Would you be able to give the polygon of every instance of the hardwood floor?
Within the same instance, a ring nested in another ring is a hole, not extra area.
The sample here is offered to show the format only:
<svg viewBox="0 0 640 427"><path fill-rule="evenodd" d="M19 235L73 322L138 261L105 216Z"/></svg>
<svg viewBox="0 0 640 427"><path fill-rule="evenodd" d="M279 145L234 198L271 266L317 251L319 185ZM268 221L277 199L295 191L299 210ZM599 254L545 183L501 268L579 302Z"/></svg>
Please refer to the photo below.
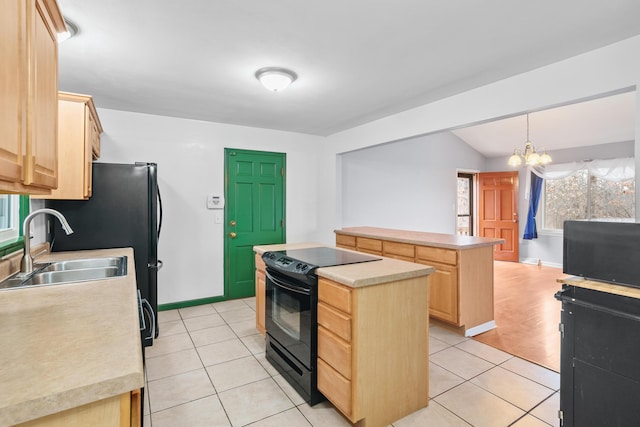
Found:
<svg viewBox="0 0 640 427"><path fill-rule="evenodd" d="M555 280L564 276L560 268L549 267L499 261L494 261L494 289L495 317L497 328L474 337L476 340L558 372L560 365L560 339L558 328L560 317L561 303L554 298L554 293L562 288Z"/></svg>

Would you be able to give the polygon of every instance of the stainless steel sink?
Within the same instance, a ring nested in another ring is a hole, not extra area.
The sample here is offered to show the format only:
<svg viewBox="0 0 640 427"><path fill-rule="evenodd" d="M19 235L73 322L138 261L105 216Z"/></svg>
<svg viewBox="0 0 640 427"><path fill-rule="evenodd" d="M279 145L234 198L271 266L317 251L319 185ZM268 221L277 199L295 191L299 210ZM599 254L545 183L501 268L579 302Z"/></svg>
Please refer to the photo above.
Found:
<svg viewBox="0 0 640 427"><path fill-rule="evenodd" d="M22 276L17 274L7 279L0 283L0 289L10 289L48 285L69 283L98 280L124 276L127 274L127 256L121 257L93 258L61 261L55 262L48 264L35 264L33 273L26 276Z"/></svg>

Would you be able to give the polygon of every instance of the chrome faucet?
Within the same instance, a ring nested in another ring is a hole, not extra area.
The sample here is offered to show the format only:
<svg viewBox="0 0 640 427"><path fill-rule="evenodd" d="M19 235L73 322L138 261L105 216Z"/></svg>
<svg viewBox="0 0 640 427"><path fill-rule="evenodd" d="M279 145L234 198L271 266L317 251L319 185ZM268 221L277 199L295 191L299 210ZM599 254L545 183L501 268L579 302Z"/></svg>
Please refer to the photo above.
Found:
<svg viewBox="0 0 640 427"><path fill-rule="evenodd" d="M64 231L68 235L73 233L73 231L66 219L61 213L53 209L43 208L30 213L24 220L23 226L24 238L24 254L21 261L21 270L20 275L27 275L32 273L33 269L33 259L30 252L30 225L33 218L39 214L50 214L58 218Z"/></svg>

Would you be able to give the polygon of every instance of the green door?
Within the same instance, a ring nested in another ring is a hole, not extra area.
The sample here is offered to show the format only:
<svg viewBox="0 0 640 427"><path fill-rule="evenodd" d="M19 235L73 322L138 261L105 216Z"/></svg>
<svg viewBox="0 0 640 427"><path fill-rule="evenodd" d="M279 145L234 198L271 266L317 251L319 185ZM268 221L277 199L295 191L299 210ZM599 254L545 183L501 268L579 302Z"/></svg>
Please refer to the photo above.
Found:
<svg viewBox="0 0 640 427"><path fill-rule="evenodd" d="M229 299L249 297L255 295L255 264L253 246L259 245L285 243L284 217L285 213L285 187L284 183L285 169L285 154L231 149L225 149L225 197L226 201L225 216L225 296Z"/></svg>

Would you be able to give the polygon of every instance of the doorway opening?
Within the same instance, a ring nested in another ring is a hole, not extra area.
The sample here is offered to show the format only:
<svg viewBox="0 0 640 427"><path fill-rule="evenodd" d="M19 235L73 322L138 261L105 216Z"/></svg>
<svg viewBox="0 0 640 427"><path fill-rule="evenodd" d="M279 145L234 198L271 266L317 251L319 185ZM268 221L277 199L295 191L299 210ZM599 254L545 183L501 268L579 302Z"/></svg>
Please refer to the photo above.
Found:
<svg viewBox="0 0 640 427"><path fill-rule="evenodd" d="M474 202L474 174L459 172L457 176L457 216L456 231L458 235L474 236L475 209Z"/></svg>

